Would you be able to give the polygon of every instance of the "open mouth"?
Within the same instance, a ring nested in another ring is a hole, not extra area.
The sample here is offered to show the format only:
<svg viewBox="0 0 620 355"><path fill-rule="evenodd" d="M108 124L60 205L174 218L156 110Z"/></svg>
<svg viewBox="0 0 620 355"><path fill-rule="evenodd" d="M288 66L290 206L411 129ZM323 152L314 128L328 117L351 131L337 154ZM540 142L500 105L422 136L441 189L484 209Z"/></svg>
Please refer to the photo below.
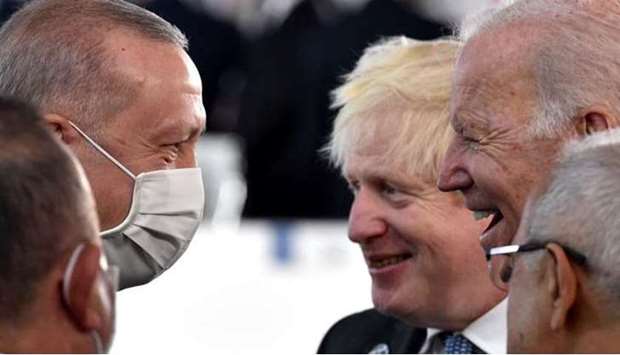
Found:
<svg viewBox="0 0 620 355"><path fill-rule="evenodd" d="M489 215L493 215L493 217L490 223L486 229L484 230L483 235L485 234L495 227L498 223L502 221L504 217L500 210L496 209L491 211L490 211Z"/></svg>
<svg viewBox="0 0 620 355"><path fill-rule="evenodd" d="M485 250L489 249L493 247L500 246L505 244L504 236L501 235L496 227L503 221L504 217L499 209L491 209L493 210L479 211L474 212L474 217L477 213L486 215L485 217L493 216L491 221L480 237L482 246Z"/></svg>
<svg viewBox="0 0 620 355"><path fill-rule="evenodd" d="M473 211L473 215L475 220L481 220L491 216L493 216L492 220L488 226L484 231L483 234L484 234L489 231L503 219L503 215L499 209L491 209L489 210L479 210Z"/></svg>
<svg viewBox="0 0 620 355"><path fill-rule="evenodd" d="M383 268L398 264L407 260L411 258L413 254L407 253L393 256L385 257L372 257L368 258L368 265L370 268L377 269Z"/></svg>

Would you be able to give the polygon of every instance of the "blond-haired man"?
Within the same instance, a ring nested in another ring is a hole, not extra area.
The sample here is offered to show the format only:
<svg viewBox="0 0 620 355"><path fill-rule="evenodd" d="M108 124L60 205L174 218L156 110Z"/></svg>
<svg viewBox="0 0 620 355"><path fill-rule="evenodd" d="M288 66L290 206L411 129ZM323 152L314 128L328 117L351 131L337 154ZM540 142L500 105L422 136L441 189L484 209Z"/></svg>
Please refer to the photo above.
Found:
<svg viewBox="0 0 620 355"><path fill-rule="evenodd" d="M341 169L354 194L349 220L349 239L361 247L372 281L372 297L375 308L343 319L331 328L319 348L320 353L369 353L466 352L505 352L505 305L501 302L505 295L494 286L488 277L487 266L478 237L489 221L475 219L464 206L462 197L457 193L442 193L435 186L439 165L453 135L448 120L448 104L454 60L459 47L457 42L445 40L421 42L402 37L389 39L367 49L354 71L348 76L345 84L336 90L334 106L340 108L328 150L332 161Z"/></svg>

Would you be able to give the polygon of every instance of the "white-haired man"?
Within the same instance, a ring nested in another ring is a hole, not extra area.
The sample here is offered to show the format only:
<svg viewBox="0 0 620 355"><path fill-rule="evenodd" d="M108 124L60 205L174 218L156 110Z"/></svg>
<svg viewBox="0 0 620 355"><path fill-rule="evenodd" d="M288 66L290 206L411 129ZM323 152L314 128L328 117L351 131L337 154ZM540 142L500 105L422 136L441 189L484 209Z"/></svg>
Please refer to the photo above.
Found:
<svg viewBox="0 0 620 355"><path fill-rule="evenodd" d="M340 167L354 194L354 200L349 216L349 239L360 246L372 280L372 297L374 308L345 318L334 325L324 338L319 349L319 353L352 353L483 352L498 353L505 352L505 303L501 302L505 295L492 284L478 237L489 220L476 221L464 206L461 194L440 192L435 185L439 164L452 136L447 113L454 59L460 47L457 42L446 40L422 42L400 37L391 39L368 48L343 86L335 91L335 106L340 108L328 150L335 165Z"/></svg>
<svg viewBox="0 0 620 355"><path fill-rule="evenodd" d="M546 177L565 141L617 126L620 122L620 1L540 0L521 0L479 21L478 26L462 31L465 42L455 73L455 88L451 102L451 122L456 135L445 157L437 186L444 191L460 190L465 197L466 206L480 216L493 215L493 220L483 235L485 246L509 245L516 232L527 196Z"/></svg>
<svg viewBox="0 0 620 355"><path fill-rule="evenodd" d="M620 187L617 182L620 178L620 131L614 130L612 134L597 134L581 142L572 143L566 150L565 155L539 193L530 199L513 245L491 249L492 273L499 282L510 283L508 323L508 351L512 353L617 353L620 349L620 314L618 310L620 303L620 269L618 265L620 250L620 220L617 215L620 208ZM502 263L492 259L505 259Z"/></svg>

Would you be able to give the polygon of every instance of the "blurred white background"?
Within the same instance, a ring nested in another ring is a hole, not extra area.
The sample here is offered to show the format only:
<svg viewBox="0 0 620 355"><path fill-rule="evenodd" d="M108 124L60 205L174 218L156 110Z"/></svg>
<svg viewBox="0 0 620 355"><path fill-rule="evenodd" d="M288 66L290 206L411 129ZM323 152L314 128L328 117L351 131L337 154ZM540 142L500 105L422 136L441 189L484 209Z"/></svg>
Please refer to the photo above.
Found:
<svg viewBox="0 0 620 355"><path fill-rule="evenodd" d="M117 333L111 353L160 353L217 352L229 354L256 353L284 354L297 353L314 353L325 331L342 316L371 307L369 278L360 251L346 240L346 223L300 223L290 226L288 242L279 241L273 224L265 222L242 223L238 231L233 227L203 225L185 255L170 270L148 285L123 291L117 294Z"/></svg>

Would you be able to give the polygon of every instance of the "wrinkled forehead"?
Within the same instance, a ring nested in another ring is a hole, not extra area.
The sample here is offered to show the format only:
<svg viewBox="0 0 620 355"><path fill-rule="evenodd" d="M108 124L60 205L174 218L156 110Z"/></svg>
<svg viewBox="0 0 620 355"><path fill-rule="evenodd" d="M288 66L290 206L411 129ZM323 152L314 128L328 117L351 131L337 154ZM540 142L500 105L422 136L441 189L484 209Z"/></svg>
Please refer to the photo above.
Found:
<svg viewBox="0 0 620 355"><path fill-rule="evenodd" d="M506 26L483 33L471 39L465 44L456 64L454 82L459 87L481 85L485 83L497 81L509 82L509 79L517 78L532 73L533 55L537 42L526 37L529 36L536 36L536 27L530 26L523 29L515 24Z"/></svg>
<svg viewBox="0 0 620 355"><path fill-rule="evenodd" d="M173 85L175 89L194 94L200 95L202 91L202 81L197 68L185 50L175 44L151 39L132 31L120 28L113 30L105 36L105 49L112 59L115 68L126 80L139 86L150 85Z"/></svg>
<svg viewBox="0 0 620 355"><path fill-rule="evenodd" d="M455 69L453 93L451 97L451 117L453 126L458 129L461 116L492 117L504 112L529 112L536 103L536 90L535 71L532 52L535 47L533 43L522 38L512 26L503 29L482 34L471 39L465 46L459 58Z"/></svg>
<svg viewBox="0 0 620 355"><path fill-rule="evenodd" d="M417 174L413 174L398 160L391 159L387 154L369 154L365 152L360 154L354 152L348 154L342 169L342 173L345 178L355 180L385 180L409 186L414 185L421 189L434 188L434 181L429 181L423 176Z"/></svg>

